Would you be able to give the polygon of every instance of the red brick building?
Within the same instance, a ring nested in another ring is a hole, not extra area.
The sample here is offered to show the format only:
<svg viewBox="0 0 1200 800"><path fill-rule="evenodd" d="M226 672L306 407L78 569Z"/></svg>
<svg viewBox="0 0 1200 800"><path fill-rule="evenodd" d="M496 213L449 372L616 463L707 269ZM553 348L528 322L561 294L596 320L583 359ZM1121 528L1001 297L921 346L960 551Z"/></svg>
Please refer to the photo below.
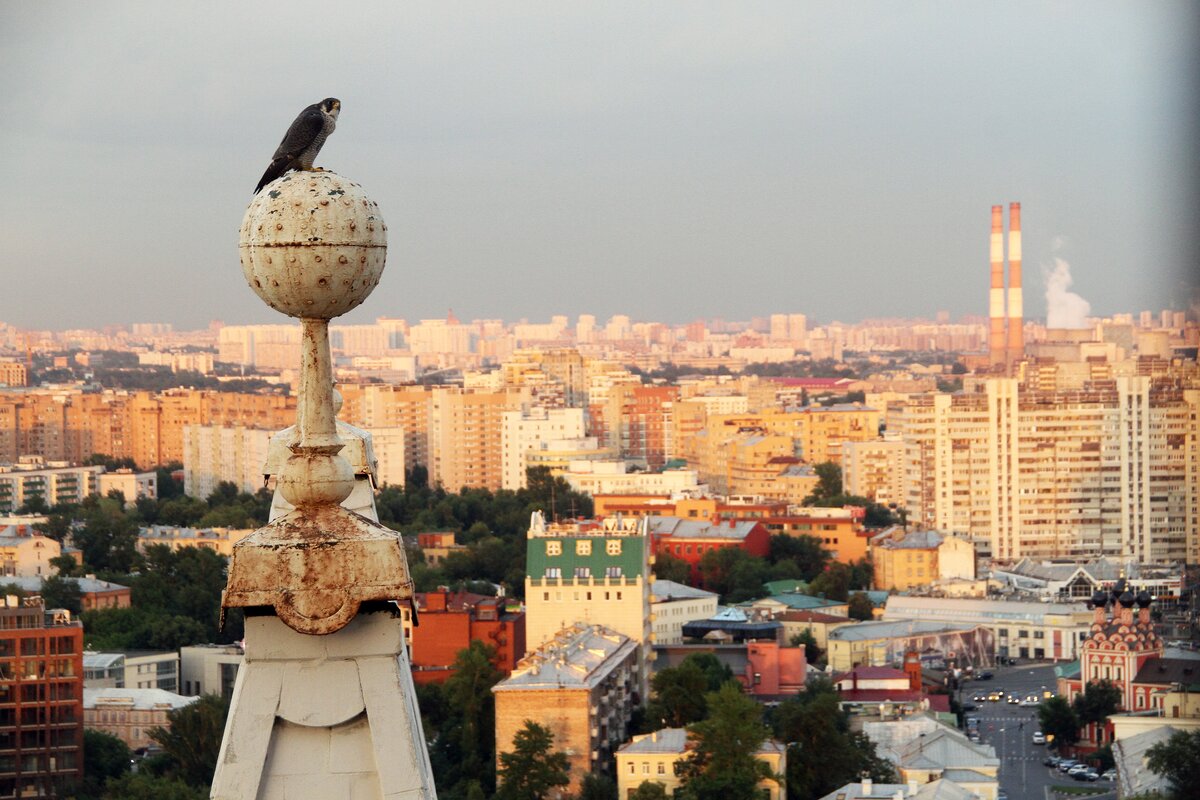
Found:
<svg viewBox="0 0 1200 800"><path fill-rule="evenodd" d="M50 615L39 605L0 607L0 797L18 797L36 800L62 796L66 787L82 777L83 698L82 625L63 610Z"/></svg>
<svg viewBox="0 0 1200 800"><path fill-rule="evenodd" d="M769 550L770 534L763 523L752 520L710 522L672 517L649 517L649 528L654 554L667 553L688 563L691 567L690 581L697 586L701 585L699 563L706 553L725 548L739 548L754 556L767 557Z"/></svg>
<svg viewBox="0 0 1200 800"><path fill-rule="evenodd" d="M418 683L443 682L454 672L451 668L459 651L468 647L473 639L496 648L495 665L507 676L525 652L525 614L506 611L504 599L461 591L453 592L443 589L439 591L415 594L418 624L408 628L413 679Z"/></svg>

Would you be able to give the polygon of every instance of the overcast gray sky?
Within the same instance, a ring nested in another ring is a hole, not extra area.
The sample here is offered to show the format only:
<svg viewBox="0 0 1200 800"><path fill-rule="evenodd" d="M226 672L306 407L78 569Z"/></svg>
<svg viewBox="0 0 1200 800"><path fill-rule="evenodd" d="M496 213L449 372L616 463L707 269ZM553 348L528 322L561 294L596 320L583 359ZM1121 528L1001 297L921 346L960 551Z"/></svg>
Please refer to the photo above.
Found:
<svg viewBox="0 0 1200 800"><path fill-rule="evenodd" d="M0 321L25 327L62 328L148 320L198 328L214 318L231 323L283 321L245 287L237 259L237 229L252 189L291 120L306 105L332 95L344 103L339 125L316 162L360 182L380 204L391 234L387 270L373 297L344 321L445 316L547 319L556 312L670 321L802 311L816 320L987 313L989 206L1018 200L1023 206L1026 315L1045 316L1045 275L1061 257L1094 314L1185 306L1194 299L1197 59L1194 18L1187 2L396 3L0 2L0 164L5 180L0 196Z"/></svg>

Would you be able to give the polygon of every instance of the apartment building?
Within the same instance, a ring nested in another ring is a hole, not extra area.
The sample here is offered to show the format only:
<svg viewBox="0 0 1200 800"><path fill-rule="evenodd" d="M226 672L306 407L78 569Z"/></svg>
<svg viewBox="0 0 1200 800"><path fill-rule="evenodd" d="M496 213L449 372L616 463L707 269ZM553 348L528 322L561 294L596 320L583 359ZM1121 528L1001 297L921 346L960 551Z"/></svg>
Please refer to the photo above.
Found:
<svg viewBox="0 0 1200 800"><path fill-rule="evenodd" d="M510 676L494 686L497 757L512 750L515 735L530 720L548 728L554 736L554 750L566 753L570 762L568 793L577 792L585 775L607 771L612 752L627 739L632 712L643 696L639 676L639 647L636 641L604 626L579 624L567 628L524 658Z"/></svg>
<svg viewBox="0 0 1200 800"><path fill-rule="evenodd" d="M961 538L930 530L906 531L899 526L892 526L870 538L870 551L874 574L873 581L875 588L890 591L901 591L928 586L937 581L949 579L974 579L976 554L972 544Z"/></svg>
<svg viewBox="0 0 1200 800"><path fill-rule="evenodd" d="M682 493L689 494L703 491L708 488L700 483L697 471L690 469L667 469L653 472L631 471L626 462L609 460L575 460L570 462L562 476L573 489L594 496L608 494L669 496Z"/></svg>
<svg viewBox="0 0 1200 800"><path fill-rule="evenodd" d="M90 494L98 494L100 476L105 470L104 466L72 467L60 462L43 462L39 459L26 459L24 463L0 465L0 513L11 513L35 498L40 498L48 506L64 503L79 503Z"/></svg>
<svg viewBox="0 0 1200 800"><path fill-rule="evenodd" d="M618 384L611 387L602 412L604 423L604 445L617 449L623 458L639 463L651 470L662 469L673 449L671 438L673 405L680 393L677 386L648 386L637 384Z"/></svg>
<svg viewBox="0 0 1200 800"><path fill-rule="evenodd" d="M176 388L162 393L113 391L86 393L78 389L13 392L0 392L0 461L16 462L23 456L35 456L50 461L78 463L95 453L133 460L139 466L146 467L184 460L184 430L190 425L241 425L277 430L295 420L295 399L271 394L245 394Z"/></svg>
<svg viewBox="0 0 1200 800"><path fill-rule="evenodd" d="M83 675L82 656L83 632L81 624L64 610L49 612L40 604L23 606L7 604L0 608L0 797L16 797L43 800L65 796L66 790L82 777L83 757Z"/></svg>
<svg viewBox="0 0 1200 800"><path fill-rule="evenodd" d="M650 612L650 542L643 521L632 518L566 523L547 523L540 512L534 512L528 534L525 588L527 648L533 650L555 637L559 631L576 623L601 623L635 642L648 653L652 638Z"/></svg>
<svg viewBox="0 0 1200 800"><path fill-rule="evenodd" d="M519 410L528 396L524 390L478 391L453 387L437 387L431 392L428 429L429 479L431 485L439 485L454 493L465 487L498 490L503 484L501 431L504 412Z"/></svg>
<svg viewBox="0 0 1200 800"><path fill-rule="evenodd" d="M842 442L842 477L844 491L848 494L865 498L883 505L904 505L904 461L905 443L897 439L878 439L874 440Z"/></svg>
<svg viewBox="0 0 1200 800"><path fill-rule="evenodd" d="M34 577L48 576L56 573L49 561L61 555L61 544L55 539L48 537L29 527L13 525L0 527L0 576L25 576Z"/></svg>
<svg viewBox="0 0 1200 800"><path fill-rule="evenodd" d="M668 798L682 785L681 768L693 752L686 728L667 728L642 735L637 735L616 751L618 798L628 798L644 783L656 783L663 787ZM782 776L786 774L786 745L768 738L755 753L755 758L767 765L772 775ZM760 795L764 800L784 800L786 793L781 782L771 779L764 779L759 783Z"/></svg>
<svg viewBox="0 0 1200 800"><path fill-rule="evenodd" d="M1140 561L1200 563L1200 388L1180 389L1177 382L1128 375L1086 384L1084 389L1045 391L1019 384L1017 379L993 378L983 382L979 391L914 397L896 411L895 432L905 443L905 504L913 522L989 542L994 559L1005 563L1024 558L1093 558L1104 555L1128 556Z"/></svg>
<svg viewBox="0 0 1200 800"><path fill-rule="evenodd" d="M533 451L546 452L544 448L551 443L560 443L566 440L578 440L584 437L585 425L583 408L546 409L541 406L503 412L501 432L502 488L516 490L525 487L529 454Z"/></svg>
<svg viewBox="0 0 1200 800"><path fill-rule="evenodd" d="M719 596L715 593L667 580L658 579L651 582L651 605L652 635L655 645L683 644L682 628L685 624L692 621L708 619L716 615Z"/></svg>
<svg viewBox="0 0 1200 800"><path fill-rule="evenodd" d="M196 702L199 697L185 697L164 689L150 688L84 688L83 693L83 710L84 728L105 732L120 739L131 749L144 748L156 743L150 736L150 732L154 727L170 728L168 714Z"/></svg>

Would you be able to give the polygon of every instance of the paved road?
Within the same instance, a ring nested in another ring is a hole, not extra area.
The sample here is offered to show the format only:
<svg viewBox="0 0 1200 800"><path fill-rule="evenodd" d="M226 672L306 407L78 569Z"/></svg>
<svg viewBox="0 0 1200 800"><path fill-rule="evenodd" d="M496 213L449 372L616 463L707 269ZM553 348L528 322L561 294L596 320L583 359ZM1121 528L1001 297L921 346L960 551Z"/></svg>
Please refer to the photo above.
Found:
<svg viewBox="0 0 1200 800"><path fill-rule="evenodd" d="M993 746L1001 762L1000 785L1011 800L1046 800L1051 797L1047 790L1053 786L1091 786L1099 789L1112 787L1111 783L1101 782L1090 784L1078 782L1042 764L1049 753L1046 747L1032 744L1032 734L1039 729L1036 708L1006 703L1009 692L1023 699L1031 694L1040 695L1043 690L1055 691L1055 677L1052 665L998 668L993 670L995 678L986 681L978 680L965 682L962 692L962 703L978 705L977 710L967 712L967 716L979 717L982 742ZM1002 689L1006 693L1005 702L973 701L974 695Z"/></svg>

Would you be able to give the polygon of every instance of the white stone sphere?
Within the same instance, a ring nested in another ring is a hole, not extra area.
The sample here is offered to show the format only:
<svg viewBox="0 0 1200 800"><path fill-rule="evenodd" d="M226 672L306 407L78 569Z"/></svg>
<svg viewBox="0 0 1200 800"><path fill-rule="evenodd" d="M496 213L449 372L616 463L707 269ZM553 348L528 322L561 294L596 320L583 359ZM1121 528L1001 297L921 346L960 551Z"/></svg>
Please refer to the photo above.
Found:
<svg viewBox="0 0 1200 800"><path fill-rule="evenodd" d="M266 185L251 202L241 223L239 248L243 273L251 288L271 307L292 317L327 320L346 313L362 303L378 283L386 262L386 228L376 203L364 194L361 186L331 171L307 172L291 172Z"/></svg>

